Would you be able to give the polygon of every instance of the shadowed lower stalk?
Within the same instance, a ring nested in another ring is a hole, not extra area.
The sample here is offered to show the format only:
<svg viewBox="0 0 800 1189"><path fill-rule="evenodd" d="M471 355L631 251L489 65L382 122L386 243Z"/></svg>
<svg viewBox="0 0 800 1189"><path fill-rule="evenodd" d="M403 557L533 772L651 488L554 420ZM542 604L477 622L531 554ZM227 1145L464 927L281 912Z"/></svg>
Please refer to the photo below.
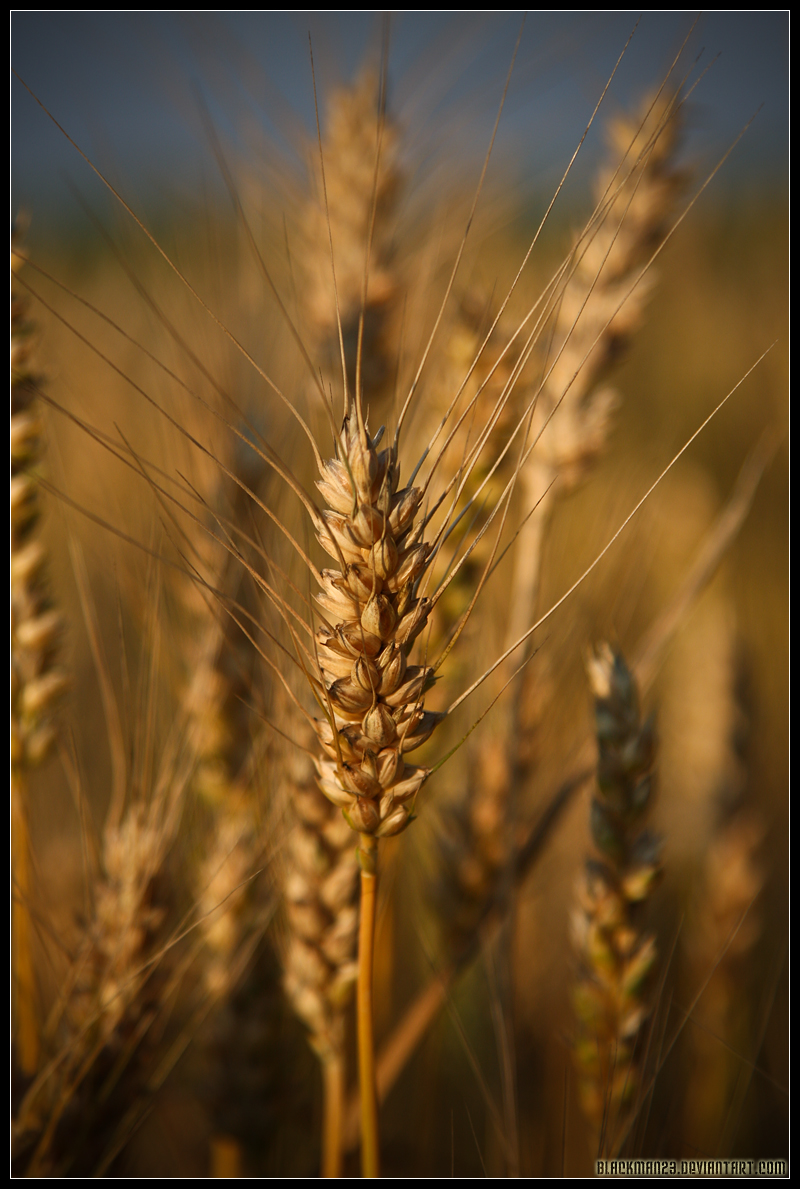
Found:
<svg viewBox="0 0 800 1189"><path fill-rule="evenodd" d="M368 835L361 835L359 853L361 868L361 909L359 935L359 965L357 1001L359 1067L362 1131L362 1173L364 1177L379 1177L379 1145L374 1045L372 988L377 884L377 839Z"/></svg>
<svg viewBox="0 0 800 1189"><path fill-rule="evenodd" d="M341 1176L342 1146L342 1125L344 1108L345 1072L342 1055L338 1055L323 1065L324 1089L323 1145L322 1175L327 1178L335 1178Z"/></svg>

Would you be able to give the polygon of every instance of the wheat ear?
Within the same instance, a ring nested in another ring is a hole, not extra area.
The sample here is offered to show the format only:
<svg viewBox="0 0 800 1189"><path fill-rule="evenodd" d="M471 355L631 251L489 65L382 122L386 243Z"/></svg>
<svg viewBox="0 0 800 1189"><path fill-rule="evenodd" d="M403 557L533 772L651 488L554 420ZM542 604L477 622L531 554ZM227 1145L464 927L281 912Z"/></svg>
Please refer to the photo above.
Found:
<svg viewBox="0 0 800 1189"><path fill-rule="evenodd" d="M587 667L594 700L598 748L597 787L591 806L590 824L593 839L601 858L588 860L573 921L573 939L581 964L581 976L573 996L578 1024L575 1049L583 1108L591 1122L602 1131L601 1146L618 1126L637 1089L638 1042L650 1010L648 991L657 965L656 939L643 933L637 919L642 905L650 898L660 873L660 841L640 826L652 800L655 739L652 720L641 722L636 684L620 653L603 643L588 660Z"/></svg>
<svg viewBox="0 0 800 1189"><path fill-rule="evenodd" d="M26 1175L64 1175L70 1171L91 1173L107 1155L113 1128L124 1113L120 1105L141 1094L139 1079L148 1062L136 1060L137 1051L167 999L161 953L165 942L164 823L145 806L135 804L117 825L106 828L103 841L102 868L93 885L95 907L79 948L71 964L45 1034L50 1059L22 1102L15 1124L13 1154L25 1162Z"/></svg>
<svg viewBox="0 0 800 1189"><path fill-rule="evenodd" d="M16 1058L22 1075L33 1076L40 1061L39 1023L37 1018L30 905L32 890L31 852L27 799L27 773L47 757L55 738L53 710L67 683L66 675L55 659L64 620L50 601L46 582L47 553L39 534L40 500L35 472L42 455L43 427L35 402L38 380L31 362L33 328L27 319L27 304L13 284L24 259L14 248L17 237L12 227L11 282L10 530L11 534L10 582L11 624L10 653L11 675L11 739L10 820L13 879L12 924L12 995Z"/></svg>
<svg viewBox="0 0 800 1189"><path fill-rule="evenodd" d="M373 408L387 405L396 372L402 286L396 242L396 214L405 179L400 162L400 137L398 128L385 111L385 79L372 68L365 68L353 85L336 88L326 97L327 125L323 143L325 161L324 202L318 184L313 195L300 200L301 216L297 260L302 280L303 308L309 334L309 354L322 365L326 386L337 376L340 324L349 386L355 388L357 371ZM328 231L335 245L336 301L332 297ZM370 243L368 289L364 293L364 249Z"/></svg>
<svg viewBox="0 0 800 1189"><path fill-rule="evenodd" d="M326 131L318 139L319 160L309 165L310 190L296 196L300 216L294 256L301 285L309 358L313 358L325 389L332 386L340 362L346 391L367 389L373 407L387 404L395 374L400 286L395 243L397 200L402 187L398 131L386 113L386 75L366 67L353 85L337 88L326 97ZM283 867L288 939L283 954L285 991L295 1011L306 1024L310 1043L322 1064L324 1097L322 1174L340 1176L342 1159L342 1119L345 1085L345 1012L358 969L355 951L359 922L357 903L358 870L350 827L342 816L342 787L332 803L321 795L315 779L334 779L329 768L314 770L309 758L316 742L303 722L287 723L286 734L307 746L283 765L290 832ZM329 718L325 737L332 741L343 723L336 720L337 698L346 696L342 680L327 694L325 687L352 675L360 652L357 677L378 689L380 678L353 602L346 619L331 625L350 641L347 662L333 655L337 644L318 635L315 645L321 667L317 696ZM373 491L371 476L368 497L354 482L344 500L321 489L335 511L359 514L361 505L370 521L368 550L376 541L371 522L378 513L374 506L381 480ZM367 580L377 596L383 578L366 575L365 556L359 553L359 571L345 558L330 534L328 549L342 564L341 578L353 582L356 601L368 602L361 588ZM339 457L323 469L323 480L336 482L336 466L353 480L347 445ZM337 739L330 758L356 765ZM358 752L357 763L381 749L369 740ZM335 596L333 571L324 571L324 595ZM387 694L400 686L401 673L385 680ZM396 764L395 784L402 771L402 761ZM358 802L351 796L346 798L359 814ZM365 645L355 639L354 628L364 637Z"/></svg>
<svg viewBox="0 0 800 1189"><path fill-rule="evenodd" d="M596 207L592 218L575 244L567 274L561 285L547 353L542 365L544 375L532 432L542 437L534 456L537 466L546 468L560 485L575 485L606 440L609 415L618 402L616 392L605 383L609 369L641 323L646 300L656 280L650 264L654 252L663 243L678 202L687 184L687 174L675 164L682 137L682 110L677 98L660 95L646 99L635 115L619 117L608 126L609 161L599 173L594 188Z"/></svg>
<svg viewBox="0 0 800 1189"><path fill-rule="evenodd" d="M90 885L91 909L43 1034L49 1058L23 1099L15 1124L15 1145L28 1175L90 1173L112 1159L129 1134L124 1130L131 1101L140 1106L148 1093L148 1060L142 1045L166 1007L184 970L179 961L167 963L165 955L176 956L167 928L172 886L167 859L175 841L184 794L192 771L180 723L169 737L157 772L150 767L154 727L152 706L141 705L142 723L131 770L121 775L130 792L127 806L112 799ZM159 600L152 598L153 661L147 681L152 682L157 655ZM90 637L97 632L97 624L86 615Z"/></svg>

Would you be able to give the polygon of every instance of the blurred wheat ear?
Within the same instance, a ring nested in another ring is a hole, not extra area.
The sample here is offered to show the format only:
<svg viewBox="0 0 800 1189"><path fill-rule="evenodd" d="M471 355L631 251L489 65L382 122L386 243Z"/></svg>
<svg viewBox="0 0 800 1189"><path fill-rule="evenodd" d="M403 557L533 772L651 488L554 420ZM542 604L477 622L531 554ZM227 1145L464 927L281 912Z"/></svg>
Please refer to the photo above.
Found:
<svg viewBox="0 0 800 1189"><path fill-rule="evenodd" d="M159 770L150 767L155 731L147 697L156 698L152 685L140 704L142 720L134 731L140 749L122 775L119 798L111 797L105 824L97 837L86 822L86 914L77 924L78 941L55 948L55 957L65 969L41 1035L44 1055L39 1072L24 1094L14 1121L13 1159L29 1175L100 1174L111 1166L155 1094L157 1041L186 971L187 953L181 950L174 933L174 885L168 869L191 765L182 751L179 726L166 741ZM76 577L86 604L87 629L101 665L102 653L80 555L76 553ZM80 802L87 802L78 773L73 774ZM112 688L107 671L99 676L107 691ZM144 686L153 681L153 669L143 677ZM157 597L151 623L158 624Z"/></svg>
<svg viewBox="0 0 800 1189"><path fill-rule="evenodd" d="M491 420L493 431L469 484L482 490L483 515L494 506L514 466L505 449L508 434L521 422L525 424L527 458L516 482L525 520L514 543L513 587L507 606L505 645L518 639L534 619L539 593L543 546L555 502L585 479L604 449L619 398L611 383L614 368L643 318L643 307L656 279L649 265L676 213L688 179L677 163L681 140L682 112L678 97L649 96L632 115L616 118L607 130L608 153L592 187L596 208L580 233L534 331L522 347L508 322L494 319L488 335L483 324L491 320L474 295L461 308L448 353L469 369L478 424ZM498 896L508 895L516 831L514 794L535 764L536 737L545 724L536 720L536 706L544 714L547 699L536 693L537 675L519 672L504 709L495 710L495 728L478 740L476 760L463 797L447 820L441 903L453 918L452 944L457 952L473 944L476 930ZM440 603L435 627L445 635L451 632L470 599L469 584L476 582L489 553L486 537ZM508 680L519 661L505 665L504 678Z"/></svg>
<svg viewBox="0 0 800 1189"><path fill-rule="evenodd" d="M598 1132L600 1154L614 1151L617 1134L624 1128L631 1105L636 1100L643 1043L643 1028L650 1010L648 995L656 970L657 948L654 937L644 934L637 918L652 895L660 874L660 839L640 827L650 807L653 790L652 768L656 751L653 720L641 722L636 684L621 655L607 645L601 645L587 663L594 700L598 746L597 791L591 802L591 833L601 859L588 861L573 922L574 942L581 964L581 977L573 995L578 1023L575 1050L583 1107Z"/></svg>

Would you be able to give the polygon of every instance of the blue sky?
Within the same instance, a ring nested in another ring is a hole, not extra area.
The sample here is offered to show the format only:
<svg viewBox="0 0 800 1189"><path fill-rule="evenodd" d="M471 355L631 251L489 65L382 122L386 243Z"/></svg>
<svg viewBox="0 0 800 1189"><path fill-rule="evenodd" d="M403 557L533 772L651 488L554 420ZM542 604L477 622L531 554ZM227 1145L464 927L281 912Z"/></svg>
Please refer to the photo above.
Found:
<svg viewBox="0 0 800 1189"><path fill-rule="evenodd" d="M351 13L150 13L31 12L11 14L11 65L102 170L141 194L151 188L194 188L214 173L198 114L200 94L227 142L240 142L254 129L290 155L302 136L313 134L313 99L308 44L310 30L319 87L351 77L366 53L380 45L382 17ZM701 14L677 72L683 76L703 49L697 73L712 65L692 96L687 153L709 163L722 153L761 104L755 122L723 171L719 185L769 189L788 175L789 16L784 12ZM434 159L441 149L479 160L485 150L522 19L521 14L400 13L392 16L390 28L390 95L393 108L408 129L417 160ZM528 13L497 144L498 168L512 166L520 183L545 191L555 184L637 19L636 13ZM15 77L11 81L12 211L21 203L35 213L66 209L65 178L89 185L88 169ZM696 17L688 13L644 13L613 84L608 106L631 104L664 75Z"/></svg>

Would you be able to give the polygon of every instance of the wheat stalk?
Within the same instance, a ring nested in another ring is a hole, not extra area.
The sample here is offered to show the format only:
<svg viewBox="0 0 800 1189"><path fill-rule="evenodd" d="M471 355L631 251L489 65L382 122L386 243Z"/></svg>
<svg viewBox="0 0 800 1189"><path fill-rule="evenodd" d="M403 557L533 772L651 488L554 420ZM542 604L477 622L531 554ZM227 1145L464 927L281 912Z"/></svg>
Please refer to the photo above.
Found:
<svg viewBox="0 0 800 1189"><path fill-rule="evenodd" d="M45 1030L47 1061L22 1103L15 1121L15 1158L24 1159L29 1174L93 1168L103 1155L116 1121L108 1104L138 1096L141 1077L151 1058L139 1048L169 1000L169 980L163 958L168 945L165 853L172 835L162 816L163 804L153 806L133 804L118 824L106 828L102 849L102 867L93 883L94 907L80 946L71 963L56 1006Z"/></svg>
<svg viewBox="0 0 800 1189"><path fill-rule="evenodd" d="M38 382L32 359L34 329L27 319L27 304L14 283L24 260L16 248L19 236L12 226L11 257L11 319L10 496L11 548L10 571L11 617L11 776L10 780L11 846L14 889L12 904L12 1010L19 1068L25 1077L34 1075L40 1059L35 979L32 952L33 931L31 905L33 889L27 778L29 771L45 759L53 747L55 736L54 709L67 684L66 673L56 660L64 620L49 596L47 578L47 552L40 536L40 500L35 472L41 460L44 430L36 399Z"/></svg>

